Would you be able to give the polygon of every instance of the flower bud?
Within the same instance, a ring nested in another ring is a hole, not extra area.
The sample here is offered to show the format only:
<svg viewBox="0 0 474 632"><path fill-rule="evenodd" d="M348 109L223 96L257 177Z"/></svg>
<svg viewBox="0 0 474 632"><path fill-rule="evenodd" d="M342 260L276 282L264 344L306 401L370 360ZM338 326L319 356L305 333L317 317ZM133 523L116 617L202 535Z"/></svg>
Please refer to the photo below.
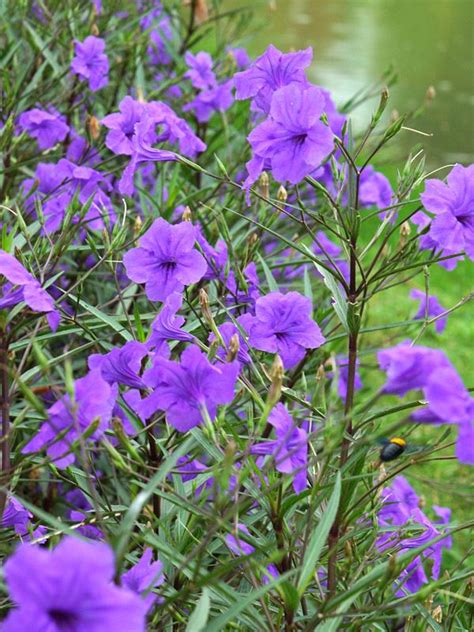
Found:
<svg viewBox="0 0 474 632"><path fill-rule="evenodd" d="M269 183L270 181L267 172L263 171L260 176L259 179L259 190L260 194L263 198L268 199L269 197Z"/></svg>
<svg viewBox="0 0 474 632"><path fill-rule="evenodd" d="M287 198L288 200L288 195L287 191L283 185L280 185L280 186L277 193L277 199L282 202L286 202Z"/></svg>
<svg viewBox="0 0 474 632"><path fill-rule="evenodd" d="M182 216L182 221L192 222L192 213L191 208L187 205L184 210Z"/></svg>
<svg viewBox="0 0 474 632"><path fill-rule="evenodd" d="M208 295L204 288L199 289L199 301L201 308L202 313L204 318L209 325L212 325L213 321L213 317L210 308Z"/></svg>
<svg viewBox="0 0 474 632"><path fill-rule="evenodd" d="M402 246L406 243L407 239L411 233L411 227L408 221L404 221L400 227L400 243Z"/></svg>
<svg viewBox="0 0 474 632"><path fill-rule="evenodd" d="M95 140L99 139L100 133L100 127L99 120L94 116L92 115L87 118L87 122L88 130L92 139Z"/></svg>
<svg viewBox="0 0 474 632"><path fill-rule="evenodd" d="M438 623L441 623L442 621L442 609L440 605L439 605L435 607L431 614L432 618Z"/></svg>
<svg viewBox="0 0 474 632"><path fill-rule="evenodd" d="M395 110L392 110L390 117L390 122L394 122L399 119L400 116L398 110L394 109Z"/></svg>
<svg viewBox="0 0 474 632"><path fill-rule="evenodd" d="M316 374L316 380L319 382L325 379L326 375L326 372L323 364L321 364L318 368Z"/></svg>
<svg viewBox="0 0 474 632"><path fill-rule="evenodd" d="M433 101L436 96L436 91L434 87L433 86L429 86L426 92L425 99L426 104L429 105Z"/></svg>
<svg viewBox="0 0 474 632"><path fill-rule="evenodd" d="M273 363L270 373L271 383L270 388L268 394L268 404L273 407L280 399L281 394L281 390L283 382L284 370L282 361L279 355L277 354Z"/></svg>
<svg viewBox="0 0 474 632"><path fill-rule="evenodd" d="M231 362L236 358L238 353L240 349L240 342L239 337L237 333L234 333L231 338L228 347L228 351L226 355L226 361Z"/></svg>
<svg viewBox="0 0 474 632"><path fill-rule="evenodd" d="M138 85L136 89L137 101L141 103L145 103L146 101L144 97L144 94L143 87Z"/></svg>
<svg viewBox="0 0 474 632"><path fill-rule="evenodd" d="M91 34L96 37L97 37L101 34L100 33L99 29L96 23L94 22L91 27Z"/></svg>
<svg viewBox="0 0 474 632"><path fill-rule="evenodd" d="M139 234L141 230L143 223L143 222L140 216L138 214L135 218L134 222L133 231L135 236Z"/></svg>

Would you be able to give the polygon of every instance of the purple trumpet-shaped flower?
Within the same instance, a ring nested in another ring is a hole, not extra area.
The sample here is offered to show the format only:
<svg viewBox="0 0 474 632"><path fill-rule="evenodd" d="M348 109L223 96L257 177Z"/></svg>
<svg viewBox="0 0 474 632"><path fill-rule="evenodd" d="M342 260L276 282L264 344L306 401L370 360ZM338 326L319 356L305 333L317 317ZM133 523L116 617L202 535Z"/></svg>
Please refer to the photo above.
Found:
<svg viewBox="0 0 474 632"><path fill-rule="evenodd" d="M437 262L439 265L447 270L451 271L456 268L458 262L463 261L464 257L462 254L458 256L459 248L440 248L439 244L432 239L429 232L426 232L419 237L419 245L421 250L428 250L435 251L438 257L451 257ZM415 224L420 232L426 230L431 224L431 219L428 215L421 211L416 213L411 217L411 221Z"/></svg>
<svg viewBox="0 0 474 632"><path fill-rule="evenodd" d="M0 526L4 528L7 527L13 527L18 536L24 536L28 534L28 528L30 524L30 520L33 516L17 499L10 495L7 500L3 514L0 520Z"/></svg>
<svg viewBox="0 0 474 632"><path fill-rule="evenodd" d="M305 87L308 83L305 74L305 69L311 64L313 52L311 48L299 51L284 54L271 44L264 53L252 63L248 69L233 76L236 89L236 99L242 100L252 98L255 109L265 113L269 112L274 92L290 84L298 83Z"/></svg>
<svg viewBox="0 0 474 632"><path fill-rule="evenodd" d="M136 403L136 408L143 418L148 418L157 410L165 410L167 422L179 431L184 432L196 426L204 420L206 410L211 420L215 420L218 405L230 404L234 398L236 382L240 365L236 362L212 365L198 347L190 346L183 353L179 363L156 356L153 366L144 373L144 382L154 391L141 401Z"/></svg>
<svg viewBox="0 0 474 632"><path fill-rule="evenodd" d="M132 140L135 130L135 125L141 120L146 108L146 104L135 100L129 96L125 96L119 104L119 111L105 116L100 123L109 129L105 142L106 146L114 153L120 155L132 155L134 151Z"/></svg>
<svg viewBox="0 0 474 632"><path fill-rule="evenodd" d="M217 81L213 69L213 61L211 55L208 53L203 51L199 52L195 55L188 51L185 54L185 61L189 69L184 75L184 77L190 80L194 88L200 90L204 90L215 87Z"/></svg>
<svg viewBox="0 0 474 632"><path fill-rule="evenodd" d="M425 387L428 375L437 367L441 368L450 366L449 360L442 351L422 346L413 346L408 342L403 342L398 345L389 349L383 350L378 353L379 367L387 373L387 381L383 388L384 392L402 396L411 390Z"/></svg>
<svg viewBox="0 0 474 632"><path fill-rule="evenodd" d="M155 148L153 144L162 143L178 144L179 151L186 156L193 157L204 150L206 146L194 133L186 122L175 114L171 108L162 102L155 101L144 104L141 114L136 106L132 118L141 117L135 122L133 135L127 132L127 137L130 142L119 146L119 150L126 145L127 154L130 149L130 143L132 151L129 163L123 173L119 183L119 191L124 194L132 195L134 191L134 185L133 180L135 172L141 163L175 161L177 157L176 153L167 149ZM122 131L127 128L125 122L116 119L112 124L116 126L121 126Z"/></svg>
<svg viewBox="0 0 474 632"><path fill-rule="evenodd" d="M2 625L2 632L38 631L59 632L100 632L107 629L116 632L145 632L146 603L130 590L116 586L113 582L115 569L113 552L108 545L88 542L66 536L51 552L37 545L22 544L5 564L5 576L11 599L18 606L11 611Z"/></svg>
<svg viewBox="0 0 474 632"><path fill-rule="evenodd" d="M368 165L362 172L360 180L359 195L359 204L363 207L370 207L374 206L378 208L384 208L390 206L392 198L393 192L390 182L382 173L376 172L372 165Z"/></svg>
<svg viewBox="0 0 474 632"><path fill-rule="evenodd" d="M163 564L159 561L153 561L153 553L150 548L146 548L143 552L138 562L130 569L121 576L121 584L132 592L143 596L148 611L159 598L151 592L149 592L151 588L155 588L163 584L165 580L163 569Z"/></svg>
<svg viewBox="0 0 474 632"><path fill-rule="evenodd" d="M65 139L69 131L69 127L64 121L59 113L56 110L48 111L36 108L23 112L20 116L18 122L19 127L22 131L26 131L31 137L36 139L40 149L47 149L53 147L57 143Z"/></svg>
<svg viewBox="0 0 474 632"><path fill-rule="evenodd" d="M283 404L278 403L268 417L268 421L275 429L277 440L265 441L251 448L251 452L255 454L272 454L275 463L275 467L279 472L293 475L293 487L297 495L307 488L307 470L308 436L305 430L297 427L293 419Z"/></svg>
<svg viewBox="0 0 474 632"><path fill-rule="evenodd" d="M325 106L325 97L323 92L315 86L305 88L298 84L291 84L275 92L272 99L269 118L256 127L250 134L248 139L253 151L253 158L247 163L248 175L245 185L249 187L257 178L267 164L276 180L282 182L288 181L292 184L297 184L306 176L313 172L332 151L334 142L332 130L320 120Z"/></svg>
<svg viewBox="0 0 474 632"><path fill-rule="evenodd" d="M405 342L393 348L379 352L378 357L381 368L387 371L387 380L383 391L404 396L409 390L422 389L424 397L427 401L427 407L412 413L412 419L418 423L445 424L458 424L458 437L456 447L456 455L461 463L474 465L474 447L472 441L474 434L474 400L465 387L456 370L442 351L420 346L412 346Z"/></svg>
<svg viewBox="0 0 474 632"><path fill-rule="evenodd" d="M242 538L240 534L244 534L249 537L251 537L250 531L248 529L244 524L240 523L237 526L237 531L233 534L228 534L225 539L228 548L238 557L252 555L255 551L255 547ZM267 574L262 577L262 581L265 585L273 578L277 578L279 574L277 569L274 564L271 564L266 567Z"/></svg>
<svg viewBox="0 0 474 632"><path fill-rule="evenodd" d="M232 95L233 81L229 80L210 88L200 91L192 101L183 107L183 111L194 111L197 121L201 123L207 123L214 112L224 112L231 106L234 100Z"/></svg>
<svg viewBox="0 0 474 632"><path fill-rule="evenodd" d="M420 302L418 310L414 318L417 319L434 318L439 316L447 310L441 305L436 297L432 295L428 297L425 292L416 289L412 289L409 297ZM447 315L437 319L435 323L435 329L437 333L442 333L446 327L447 321Z"/></svg>
<svg viewBox="0 0 474 632"><path fill-rule="evenodd" d="M307 349L320 347L325 341L320 329L313 319L311 314L312 310L311 301L297 292L291 292L284 294L277 292L272 292L267 295L256 299L255 316L245 314L239 321L247 332L249 337L249 345L256 349L272 353L278 353L281 357L285 368L291 368L303 359Z"/></svg>
<svg viewBox="0 0 474 632"><path fill-rule="evenodd" d="M59 313L54 306L54 300L46 290L42 288L40 284L22 265L14 256L0 249L0 275L3 275L9 283L3 285L3 294L0 300L0 309L4 309L23 301L35 312L46 313L46 317L50 326L53 331L57 329L60 319Z"/></svg>
<svg viewBox="0 0 474 632"><path fill-rule="evenodd" d="M35 453L45 448L48 455L54 462L57 467L64 468L75 462L75 454L71 452L74 442L91 427L94 422L97 426L90 436L93 440L98 440L106 430L111 419L115 398L115 392L111 387L102 377L100 369L94 369L84 377L76 380L74 387L74 396L72 400L69 395L65 395L48 409L48 419L43 422L38 433L23 449L22 453Z"/></svg>
<svg viewBox="0 0 474 632"><path fill-rule="evenodd" d="M90 90L96 92L108 84L109 61L105 52L105 40L92 36L88 36L83 42L75 41L75 55L71 63L71 72L77 75L84 80L88 80Z"/></svg>
<svg viewBox="0 0 474 632"><path fill-rule="evenodd" d="M449 520L450 512L448 508L437 507L436 512L442 519L433 524L420 509L418 496L406 479L402 476L398 476L392 482L391 486L384 489L381 494L382 504L378 517L379 526L385 530L379 534L377 541L377 547L381 553L395 549L400 554L410 549L419 547L429 542L440 535L439 526L445 526ZM431 574L433 580L438 579L441 565L442 549L451 547L451 537L447 537L427 548L421 555L416 557L402 572L395 585L396 595L401 596L416 592L425 584L429 582L424 566L425 560L430 560L432 565ZM417 529L414 535L412 529Z"/></svg>
<svg viewBox="0 0 474 632"><path fill-rule="evenodd" d="M232 337L237 334L239 342L239 348L236 359L242 364L249 364L251 360L248 350L248 346L237 326L231 322L226 322L219 326L218 329L225 344L227 349L229 348ZM216 355L224 361L227 354L223 348L220 345ZM209 337L209 342L213 342L216 338L215 334L211 333ZM240 323L240 318L236 321Z"/></svg>
<svg viewBox="0 0 474 632"><path fill-rule="evenodd" d="M467 167L455 165L447 177L447 183L434 179L426 180L425 191L420 195L426 210L434 215L429 232L429 236L439 249L457 252L464 251L474 261L474 164Z"/></svg>
<svg viewBox="0 0 474 632"><path fill-rule="evenodd" d="M164 301L172 292L182 292L185 286L198 282L204 275L207 269L205 258L194 248L197 236L197 230L190 222L182 222L173 226L160 217L154 222L150 228L139 240L139 247L128 251L124 256L124 263L127 275L132 281L139 283L145 283L145 291L148 298L154 301Z"/></svg>
<svg viewBox="0 0 474 632"><path fill-rule="evenodd" d="M171 340L177 340L187 342L192 342L195 336L181 329L185 322L185 317L176 315L181 307L183 298L181 294L177 292L172 292L165 300L164 304L151 326L151 332L147 342L147 346L152 347L160 347L164 341Z"/></svg>
<svg viewBox="0 0 474 632"><path fill-rule="evenodd" d="M106 354L92 354L88 360L88 365L90 370L99 369L102 377L108 384L112 385L116 383L123 384L137 389L146 388L140 375L143 360L148 353L148 349L145 344L134 341L129 341L120 348L115 348Z"/></svg>

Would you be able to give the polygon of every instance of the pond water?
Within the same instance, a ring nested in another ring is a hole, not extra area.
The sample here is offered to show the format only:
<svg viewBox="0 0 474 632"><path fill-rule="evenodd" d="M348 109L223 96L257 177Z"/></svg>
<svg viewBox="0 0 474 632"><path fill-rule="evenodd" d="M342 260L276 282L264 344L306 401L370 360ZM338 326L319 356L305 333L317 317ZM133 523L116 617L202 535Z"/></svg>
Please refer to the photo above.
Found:
<svg viewBox="0 0 474 632"><path fill-rule="evenodd" d="M473 34L474 0L254 0L224 0L223 8L248 7L254 11L257 27L245 42L252 55L262 54L269 42L286 51L311 46L315 49L310 75L313 81L331 90L337 103L342 104L362 88L371 84L392 64L398 75L398 83L390 89L391 96L387 111L395 109L401 113L416 108L423 100L428 86L433 85L437 95L430 109L409 125L433 136L426 137L403 131L402 140L404 151L419 143L426 151L428 163L432 165L474 162L474 39ZM352 115L356 129L364 127L377 103L376 99L356 109Z"/></svg>

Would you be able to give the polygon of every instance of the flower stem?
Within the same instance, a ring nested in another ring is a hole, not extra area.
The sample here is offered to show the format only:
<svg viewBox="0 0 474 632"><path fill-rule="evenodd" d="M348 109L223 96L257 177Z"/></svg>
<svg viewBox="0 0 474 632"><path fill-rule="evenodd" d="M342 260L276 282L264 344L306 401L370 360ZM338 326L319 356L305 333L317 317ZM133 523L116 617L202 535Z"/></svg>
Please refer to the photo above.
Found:
<svg viewBox="0 0 474 632"><path fill-rule="evenodd" d="M1 422L2 426L1 451L1 483L2 487L6 487L10 472L10 443L9 438L10 428L9 391L8 368L8 338L6 332L2 331L0 334L0 374L1 396ZM2 489L0 492L0 518L5 508L7 493Z"/></svg>

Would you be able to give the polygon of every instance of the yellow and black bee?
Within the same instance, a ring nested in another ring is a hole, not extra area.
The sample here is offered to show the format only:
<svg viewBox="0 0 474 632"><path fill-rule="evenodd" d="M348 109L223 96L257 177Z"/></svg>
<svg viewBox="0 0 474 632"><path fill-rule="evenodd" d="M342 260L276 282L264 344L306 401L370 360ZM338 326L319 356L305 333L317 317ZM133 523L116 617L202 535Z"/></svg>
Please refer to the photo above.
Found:
<svg viewBox="0 0 474 632"><path fill-rule="evenodd" d="M380 452L380 458L381 462L388 462L394 460L404 453L407 447L407 442L403 438L397 437L392 437L394 438L383 440L383 446Z"/></svg>

